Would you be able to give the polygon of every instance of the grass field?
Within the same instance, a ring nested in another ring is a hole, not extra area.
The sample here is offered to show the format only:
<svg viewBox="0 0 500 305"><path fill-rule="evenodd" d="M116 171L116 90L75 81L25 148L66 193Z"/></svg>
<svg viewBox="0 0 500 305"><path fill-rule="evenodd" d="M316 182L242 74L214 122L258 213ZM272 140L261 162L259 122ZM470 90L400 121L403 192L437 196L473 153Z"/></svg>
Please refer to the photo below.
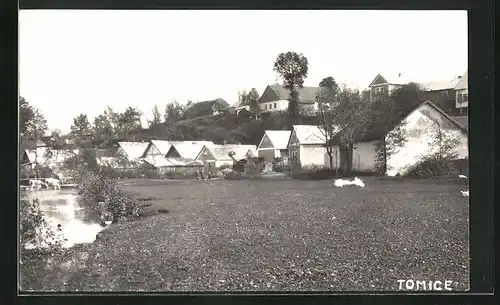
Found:
<svg viewBox="0 0 500 305"><path fill-rule="evenodd" d="M147 201L150 210L167 209L169 213L162 213L128 222L114 224L103 232L103 238L92 244L75 248L65 260L74 260L60 266L54 263L44 267L43 280L26 276L22 281L24 289L62 290L173 291L285 291L308 290L350 291L367 290L398 290L398 279L453 281L452 289L465 291L469 286L469 271L468 198L462 197L459 191L468 188L463 182L444 180L408 180L398 181L366 177L366 188L334 188L331 181L262 180L214 181L186 181L130 180L119 182L125 191Z"/></svg>

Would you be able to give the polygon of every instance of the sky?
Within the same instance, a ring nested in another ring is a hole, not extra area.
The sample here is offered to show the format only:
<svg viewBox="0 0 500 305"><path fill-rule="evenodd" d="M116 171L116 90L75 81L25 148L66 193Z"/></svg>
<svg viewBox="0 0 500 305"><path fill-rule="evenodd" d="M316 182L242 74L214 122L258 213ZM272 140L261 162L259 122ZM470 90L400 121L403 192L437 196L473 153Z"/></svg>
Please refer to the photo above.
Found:
<svg viewBox="0 0 500 305"><path fill-rule="evenodd" d="M47 119L49 128L68 132L74 118L81 113L86 113L91 121L105 110L107 105L118 111L124 111L128 106L137 107L144 113L143 121L152 117L152 108L156 103L163 114L166 104L174 99L184 104L189 98L194 102L222 98L230 104L238 102L238 90L256 88L261 95L266 86L280 80L273 70L273 63L279 53L293 51L305 54L309 63L309 71L304 86L316 86L325 77L332 76L339 83L362 90L366 88L378 73L401 73L408 79L418 82L450 80L463 74L468 66L467 11L374 11L276 10L270 11L248 10L142 10L138 11L88 10L21 10L19 17L19 94L39 108ZM286 26L291 20L301 20L291 33Z"/></svg>

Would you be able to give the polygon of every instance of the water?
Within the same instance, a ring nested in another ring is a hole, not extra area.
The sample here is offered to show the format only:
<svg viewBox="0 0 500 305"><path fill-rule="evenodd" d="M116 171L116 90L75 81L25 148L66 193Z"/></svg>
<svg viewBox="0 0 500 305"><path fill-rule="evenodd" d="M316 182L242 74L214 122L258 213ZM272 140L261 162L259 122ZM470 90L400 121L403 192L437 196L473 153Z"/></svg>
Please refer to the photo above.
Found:
<svg viewBox="0 0 500 305"><path fill-rule="evenodd" d="M22 193L21 196L31 200L38 198L40 202L40 208L43 212L46 220L55 232L59 223L61 225L62 233L66 240L62 246L68 248L76 244L83 243L92 243L96 239L96 234L105 229L100 226L98 214L84 206L79 197L76 190L38 190L36 191L27 191ZM29 245L28 248L34 247L33 245Z"/></svg>

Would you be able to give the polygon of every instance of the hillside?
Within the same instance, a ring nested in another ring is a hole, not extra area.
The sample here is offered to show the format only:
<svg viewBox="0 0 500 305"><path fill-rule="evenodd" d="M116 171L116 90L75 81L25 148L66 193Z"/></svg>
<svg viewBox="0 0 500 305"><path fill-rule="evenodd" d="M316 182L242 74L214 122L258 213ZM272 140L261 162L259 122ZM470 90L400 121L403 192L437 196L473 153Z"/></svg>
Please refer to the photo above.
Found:
<svg viewBox="0 0 500 305"><path fill-rule="evenodd" d="M257 120L246 115L236 115L225 113L220 115L209 115L196 118L183 120L173 123L163 123L133 134L134 141L148 141L154 139L187 140L209 140L218 143L232 143L251 144L258 145L265 130L282 130L287 129L287 113L281 113L265 114ZM318 124L318 118L316 117L302 117L302 124Z"/></svg>

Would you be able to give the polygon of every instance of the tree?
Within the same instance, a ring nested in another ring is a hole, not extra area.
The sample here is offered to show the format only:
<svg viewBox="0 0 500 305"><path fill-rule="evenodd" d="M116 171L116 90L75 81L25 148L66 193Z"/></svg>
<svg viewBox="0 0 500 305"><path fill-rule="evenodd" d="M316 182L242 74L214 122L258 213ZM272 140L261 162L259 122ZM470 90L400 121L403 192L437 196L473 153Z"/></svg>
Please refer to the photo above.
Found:
<svg viewBox="0 0 500 305"><path fill-rule="evenodd" d="M247 97L248 101L248 105L250 108L250 113L251 111L254 115L255 119L258 119L261 109L259 103L260 95L256 89L254 88L252 88L248 94Z"/></svg>
<svg viewBox="0 0 500 305"><path fill-rule="evenodd" d="M76 141L78 147L87 147L90 143L91 138L93 134L92 133L92 127L90 123L86 114L81 114L73 119L73 123L71 127L71 134Z"/></svg>
<svg viewBox="0 0 500 305"><path fill-rule="evenodd" d="M129 106L120 116L119 122L120 122L121 131L120 136L125 137L123 138L128 139L128 136L130 132L137 130L141 128L141 124L140 120L141 112L137 109Z"/></svg>
<svg viewBox="0 0 500 305"><path fill-rule="evenodd" d="M155 104L152 111L153 115L153 120L149 121L150 128L152 126L153 126L161 124L161 114L159 110L157 105Z"/></svg>
<svg viewBox="0 0 500 305"><path fill-rule="evenodd" d="M299 54L295 52L286 52L278 55L275 61L273 70L278 73L283 80L284 86L286 88L290 91L290 95L288 109L290 121L289 122L289 128L291 129L293 125L298 123L299 117L299 105L297 89L303 87L304 80L307 76L308 72L308 60L303 54Z"/></svg>
<svg viewBox="0 0 500 305"><path fill-rule="evenodd" d="M320 88L316 98L318 105L318 110L320 118L319 126L318 126L323 135L325 142L326 150L329 157L329 163L330 169L333 169L333 162L334 144L333 139L338 131L338 127L335 123L334 120L337 114L335 113L338 102L338 95L339 87L333 77L326 77L319 84Z"/></svg>
<svg viewBox="0 0 500 305"><path fill-rule="evenodd" d="M326 108L332 110L323 111L324 119L326 128L330 128L331 131L324 133L334 135L326 145L339 145L340 170L345 173L350 173L352 170L352 161L354 144L361 140L364 135L369 122L370 111L369 102L361 100L360 91L350 89L344 86L337 94L337 97L332 106Z"/></svg>
<svg viewBox="0 0 500 305"><path fill-rule="evenodd" d="M181 106L177 100L173 100L172 102L168 103L167 103L164 116L166 122L171 123L178 121L182 119L183 119L187 109L191 106L192 102L188 101L188 105L187 103L185 107Z"/></svg>
<svg viewBox="0 0 500 305"><path fill-rule="evenodd" d="M23 135L25 134L29 127L30 122L34 119L35 115L35 110L24 97L20 97L19 104L19 126L20 134Z"/></svg>
<svg viewBox="0 0 500 305"><path fill-rule="evenodd" d="M376 161L376 166L379 171L383 173L387 173L387 159L405 145L407 139L404 118L413 110L423 103L425 99L425 94L418 84L410 83L396 89L389 95L384 98L379 99L371 103L371 119L370 128L373 137L381 140L376 149L377 154Z"/></svg>
<svg viewBox="0 0 500 305"><path fill-rule="evenodd" d="M105 144L110 140L114 139L113 127L111 122L106 114L106 112L104 112L104 113L97 116L94 120L93 128L94 134L94 138L95 140Z"/></svg>

